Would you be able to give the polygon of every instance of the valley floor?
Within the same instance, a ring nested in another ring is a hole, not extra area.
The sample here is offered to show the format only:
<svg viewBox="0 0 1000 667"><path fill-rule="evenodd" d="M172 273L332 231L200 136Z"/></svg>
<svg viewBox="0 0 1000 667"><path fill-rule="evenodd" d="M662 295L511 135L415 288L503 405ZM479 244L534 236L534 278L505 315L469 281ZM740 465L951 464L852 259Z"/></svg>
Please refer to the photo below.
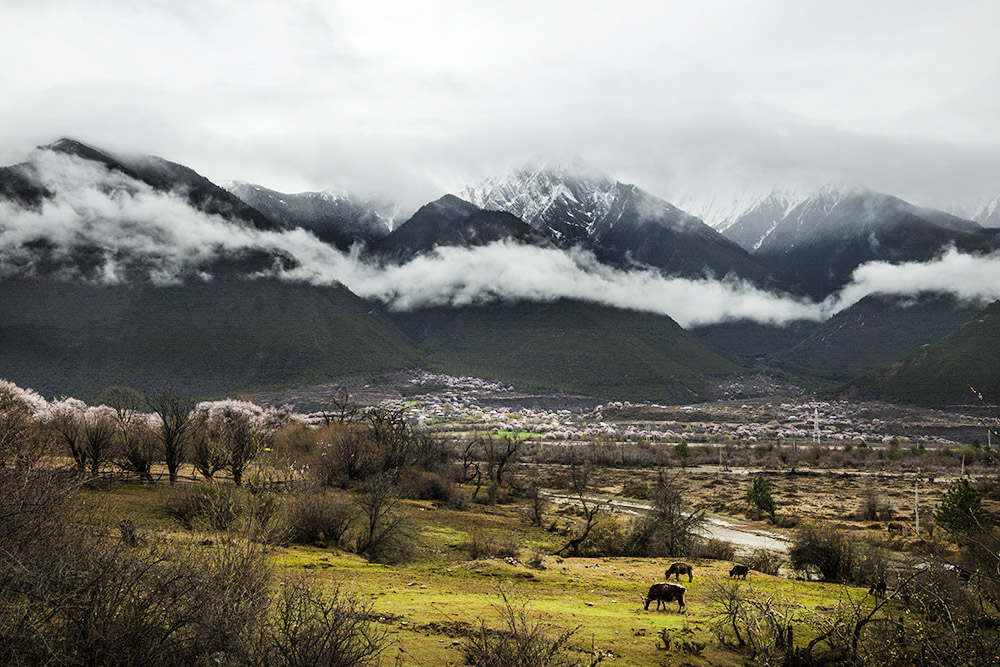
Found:
<svg viewBox="0 0 1000 667"><path fill-rule="evenodd" d="M672 602L667 611L643 611L641 598L651 584L662 580L667 561L653 558L565 558L549 555L563 543L561 539L520 520L516 506L476 507L460 512L419 501L407 501L405 511L418 528L419 557L410 564L394 566L374 564L340 550L315 546L275 547L270 560L281 573L300 573L328 586L354 592L372 601L374 615L392 640L383 662L405 665L463 665L459 642L482 621L492 626L497 620L500 587L555 629L576 629L569 646L581 660L596 650L612 653L615 665L685 664L698 665L742 665L742 656L719 644L711 627L716 610L711 601L712 586L728 580L729 561L695 560L694 581L681 580L687 588L687 609L681 614ZM163 514L163 500L171 491L168 487L125 485L90 493L113 515L131 518L148 540L158 537L198 543L223 539L218 532L182 531ZM806 609L836 604L842 595L864 596L865 590L836 584L810 582L753 573L747 585L759 591L773 592ZM517 557L470 560L465 548L471 531L476 529L516 536L521 547ZM699 656L682 651L676 640L705 646ZM665 629L676 645L668 652L662 649L661 631ZM535 553L541 554L540 561L529 565Z"/></svg>

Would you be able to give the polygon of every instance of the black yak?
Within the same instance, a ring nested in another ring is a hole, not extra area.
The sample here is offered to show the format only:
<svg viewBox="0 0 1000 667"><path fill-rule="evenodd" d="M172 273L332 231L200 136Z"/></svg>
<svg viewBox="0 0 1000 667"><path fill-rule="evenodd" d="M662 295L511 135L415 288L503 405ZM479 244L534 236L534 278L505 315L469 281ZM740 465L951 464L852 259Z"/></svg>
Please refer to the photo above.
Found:
<svg viewBox="0 0 1000 667"><path fill-rule="evenodd" d="M683 574L687 574L690 583L693 579L693 567L689 564L682 562L675 562L666 570L665 577L668 581L671 575L675 575L677 581L679 581L679 577Z"/></svg>
<svg viewBox="0 0 1000 667"><path fill-rule="evenodd" d="M666 604L673 601L677 601L679 605L678 611L680 612L685 606L684 599L685 587L679 584L671 583L658 583L651 586L646 597L643 597L644 609L648 610L650 602L655 600L657 604L656 609L658 612L662 603L665 609Z"/></svg>

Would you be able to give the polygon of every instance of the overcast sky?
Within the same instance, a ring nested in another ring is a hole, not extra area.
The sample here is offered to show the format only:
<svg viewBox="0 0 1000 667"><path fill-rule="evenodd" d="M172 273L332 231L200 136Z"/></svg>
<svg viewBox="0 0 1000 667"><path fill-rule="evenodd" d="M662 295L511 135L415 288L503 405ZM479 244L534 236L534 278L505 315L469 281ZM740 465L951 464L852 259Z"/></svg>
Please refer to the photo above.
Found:
<svg viewBox="0 0 1000 667"><path fill-rule="evenodd" d="M330 187L387 192L412 203L427 200L485 174L530 159L583 157L613 174L671 200L696 192L779 186L813 187L832 181L868 185L929 205L1000 195L1000 2L849 1L693 2L472 1L373 2L104 0L0 0L0 128L0 163L18 162L34 146L66 135L115 150L152 153L189 165L214 180L242 179L289 191Z"/></svg>

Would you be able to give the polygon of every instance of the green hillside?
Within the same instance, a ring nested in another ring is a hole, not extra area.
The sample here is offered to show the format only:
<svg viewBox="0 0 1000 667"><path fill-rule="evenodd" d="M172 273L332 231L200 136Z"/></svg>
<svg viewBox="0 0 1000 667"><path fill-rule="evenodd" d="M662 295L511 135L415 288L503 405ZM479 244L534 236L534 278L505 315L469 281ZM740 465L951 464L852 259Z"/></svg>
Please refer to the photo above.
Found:
<svg viewBox="0 0 1000 667"><path fill-rule="evenodd" d="M720 355L740 364L751 364L754 359L793 347L814 332L821 324L808 321L795 321L783 326L758 323L748 320L732 321L692 328L690 332L701 342Z"/></svg>
<svg viewBox="0 0 1000 667"><path fill-rule="evenodd" d="M897 361L856 379L841 389L843 394L854 397L886 400L933 406L964 404L977 404L969 387L976 387L991 403L1000 400L1000 363L997 363L1000 349L1000 302L994 302L960 328L936 343L926 345Z"/></svg>
<svg viewBox="0 0 1000 667"><path fill-rule="evenodd" d="M259 387L320 382L336 377L373 374L410 365L416 353L412 347L372 306L341 287L322 288L270 280L220 279L207 283L170 287L98 287L43 281L11 281L0 283L0 311L7 314L0 324L0 376L50 395L71 394L92 399L107 385L120 384L144 387L166 382L200 395L246 390Z"/></svg>
<svg viewBox="0 0 1000 667"><path fill-rule="evenodd" d="M412 337L424 353L421 365L434 370L500 379L524 388L585 394L635 400L689 401L704 391L703 375L736 373L740 367L709 350L668 317L566 300L547 303L495 304L461 308L442 307L392 315L398 326Z"/></svg>
<svg viewBox="0 0 1000 667"><path fill-rule="evenodd" d="M915 298L878 295L869 295L826 321L809 336L788 350L776 352L772 358L787 371L842 382L901 358L923 345L935 342L960 327L979 311L980 307L959 301L947 295L929 294Z"/></svg>

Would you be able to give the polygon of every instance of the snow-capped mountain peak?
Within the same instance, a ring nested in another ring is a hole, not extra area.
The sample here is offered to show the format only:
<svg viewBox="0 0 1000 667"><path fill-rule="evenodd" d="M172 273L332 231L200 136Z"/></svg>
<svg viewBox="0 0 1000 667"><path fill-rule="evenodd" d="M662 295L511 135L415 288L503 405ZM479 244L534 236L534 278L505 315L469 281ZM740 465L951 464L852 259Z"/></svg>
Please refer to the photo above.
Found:
<svg viewBox="0 0 1000 667"><path fill-rule="evenodd" d="M535 228L560 240L574 242L589 237L597 226L608 214L619 192L620 184L582 160L576 159L567 162L554 162L525 165L511 170L504 174L486 179L461 191L458 196L484 209L510 212Z"/></svg>

